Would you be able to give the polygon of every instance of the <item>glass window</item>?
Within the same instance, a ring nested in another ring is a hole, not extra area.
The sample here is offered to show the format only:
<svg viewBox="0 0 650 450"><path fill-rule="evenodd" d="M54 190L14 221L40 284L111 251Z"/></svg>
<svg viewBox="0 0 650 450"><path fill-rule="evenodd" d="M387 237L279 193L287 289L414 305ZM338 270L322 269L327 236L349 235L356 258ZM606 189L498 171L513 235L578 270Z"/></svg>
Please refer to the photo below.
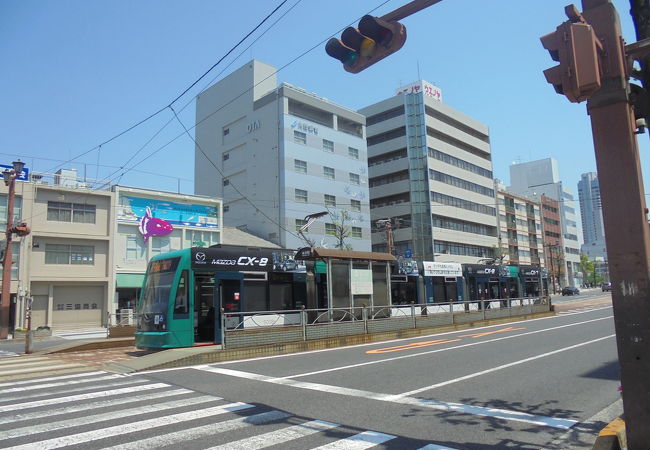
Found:
<svg viewBox="0 0 650 450"><path fill-rule="evenodd" d="M335 169L330 167L323 167L323 171L324 177L328 179L333 180L335 179Z"/></svg>
<svg viewBox="0 0 650 450"><path fill-rule="evenodd" d="M94 264L94 246L90 246L70 245L70 263L73 264L90 265Z"/></svg>
<svg viewBox="0 0 650 450"><path fill-rule="evenodd" d="M302 160L294 159L294 168L296 172L303 173L307 173L307 162Z"/></svg>
<svg viewBox="0 0 650 450"><path fill-rule="evenodd" d="M336 197L332 195L325 194L324 197L324 202L325 206L337 207L336 206Z"/></svg>
<svg viewBox="0 0 650 450"><path fill-rule="evenodd" d="M6 230L7 207L7 194L0 194L0 227L2 230ZM22 218L22 197L18 196L15 196L14 205L13 215L15 220Z"/></svg>
<svg viewBox="0 0 650 450"><path fill-rule="evenodd" d="M308 195L306 190L299 189L295 189L295 201L300 202L304 202L305 204L308 200Z"/></svg>
<svg viewBox="0 0 650 450"><path fill-rule="evenodd" d="M357 200L351 199L351 210L354 211L361 211L361 202Z"/></svg>
<svg viewBox="0 0 650 450"><path fill-rule="evenodd" d="M334 145L333 141L327 140L328 139L323 139L323 149L328 152L334 152Z"/></svg>
<svg viewBox="0 0 650 450"><path fill-rule="evenodd" d="M223 186L226 186L230 184L229 180L227 179L223 179Z"/></svg>
<svg viewBox="0 0 650 450"><path fill-rule="evenodd" d="M360 176L357 174L353 173L349 173L349 180L351 184L359 185L360 183Z"/></svg>
<svg viewBox="0 0 650 450"><path fill-rule="evenodd" d="M359 159L359 150L355 148L351 147L348 147L348 153L351 158L355 159Z"/></svg>
<svg viewBox="0 0 650 450"><path fill-rule="evenodd" d="M329 235L336 235L336 225L332 223L326 223L325 226L325 233Z"/></svg>
<svg viewBox="0 0 650 450"><path fill-rule="evenodd" d="M301 227L303 227L307 222L306 220L300 219L295 219L295 223L296 231L299 231ZM307 229L303 230L303 232L307 232L308 231L308 227Z"/></svg>
<svg viewBox="0 0 650 450"><path fill-rule="evenodd" d="M180 316L185 316L187 317L189 310L188 291L187 287L188 279L188 271L184 270L181 275L177 288L174 306L174 318L183 318Z"/></svg>
<svg viewBox="0 0 650 450"><path fill-rule="evenodd" d="M360 227L351 227L351 237L356 238L362 238L362 228Z"/></svg>
<svg viewBox="0 0 650 450"><path fill-rule="evenodd" d="M185 248L194 247L208 247L220 243L220 233L211 231L191 230L186 230L185 239Z"/></svg>
<svg viewBox="0 0 650 450"><path fill-rule="evenodd" d="M141 235L137 234L131 235L125 235L126 243L126 249L125 256L126 260L131 261L146 260L146 245Z"/></svg>
<svg viewBox="0 0 650 450"><path fill-rule="evenodd" d="M87 265L94 265L94 246L86 246L62 244L45 244L45 264L64 264Z"/></svg>
<svg viewBox="0 0 650 450"><path fill-rule="evenodd" d="M229 159L229 153L224 153L222 156L222 160L225 161Z"/></svg>
<svg viewBox="0 0 650 450"><path fill-rule="evenodd" d="M171 251L171 241L169 237L161 237L153 236L152 239L152 254L166 253Z"/></svg>
<svg viewBox="0 0 650 450"><path fill-rule="evenodd" d="M294 142L306 145L306 133L301 132L296 130L294 130Z"/></svg>
<svg viewBox="0 0 650 450"><path fill-rule="evenodd" d="M56 221L82 223L90 223L94 224L96 221L96 206L87 204L60 202L48 201L47 220Z"/></svg>

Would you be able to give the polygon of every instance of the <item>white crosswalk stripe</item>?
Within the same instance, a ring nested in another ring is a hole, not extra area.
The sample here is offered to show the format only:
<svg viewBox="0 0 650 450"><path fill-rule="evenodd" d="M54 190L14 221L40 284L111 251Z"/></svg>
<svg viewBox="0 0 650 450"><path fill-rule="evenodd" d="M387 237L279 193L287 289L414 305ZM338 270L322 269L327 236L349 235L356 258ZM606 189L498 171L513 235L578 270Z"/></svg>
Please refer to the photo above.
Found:
<svg viewBox="0 0 650 450"><path fill-rule="evenodd" d="M28 380L0 384L0 448L25 449L51 449L75 445L83 445L94 448L129 449L150 449L190 443L191 447L222 449L259 449L288 444L304 448L341 449L366 449L399 438L370 430L351 429L339 424L326 421L295 417L288 412L270 409L266 406L229 401L216 396L149 380L143 377L118 375L96 371L88 373ZM445 448L432 443L424 448L429 449Z"/></svg>
<svg viewBox="0 0 650 450"><path fill-rule="evenodd" d="M582 313L604 309L605 308L595 306L593 307L584 307L561 311L558 312L558 315L566 315Z"/></svg>
<svg viewBox="0 0 650 450"><path fill-rule="evenodd" d="M91 372L90 368L83 364L75 362L69 362L43 357L28 355L22 355L18 357L12 357L0 358L0 381L6 381L24 378L34 378L48 374L62 374L84 372ZM2 382L0 385L6 384Z"/></svg>
<svg viewBox="0 0 650 450"><path fill-rule="evenodd" d="M14 357L19 356L19 353L4 350L0 350L0 358L9 357Z"/></svg>

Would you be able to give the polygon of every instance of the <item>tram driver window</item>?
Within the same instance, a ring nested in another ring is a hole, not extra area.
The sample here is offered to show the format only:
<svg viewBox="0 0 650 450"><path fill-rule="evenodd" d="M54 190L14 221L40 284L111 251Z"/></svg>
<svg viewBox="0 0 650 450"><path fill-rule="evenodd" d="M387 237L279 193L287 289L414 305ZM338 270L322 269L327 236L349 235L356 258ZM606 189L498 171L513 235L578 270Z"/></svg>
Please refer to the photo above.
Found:
<svg viewBox="0 0 650 450"><path fill-rule="evenodd" d="M188 280L188 275L187 271L183 271L180 278L176 293L176 296L174 304L174 317L177 318L187 317L189 311L187 282Z"/></svg>

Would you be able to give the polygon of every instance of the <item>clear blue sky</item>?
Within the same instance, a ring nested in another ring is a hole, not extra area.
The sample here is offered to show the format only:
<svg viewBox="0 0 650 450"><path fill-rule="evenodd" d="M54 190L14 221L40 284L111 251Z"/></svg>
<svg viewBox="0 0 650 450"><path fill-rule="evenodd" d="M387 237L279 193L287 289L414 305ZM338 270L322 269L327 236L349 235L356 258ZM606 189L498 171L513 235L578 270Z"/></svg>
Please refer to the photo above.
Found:
<svg viewBox="0 0 650 450"><path fill-rule="evenodd" d="M279 4L280 0L235 1L193 0L93 0L3 0L0 4L0 56L4 66L0 72L0 162L9 163L18 156L33 170L42 171L74 167L91 178L111 178L120 184L175 191L179 182L183 192L193 192L194 145L174 120L151 140L173 115L168 109L143 125L96 150L88 151L168 104L202 74ZM564 7L569 0L446 0L402 21L409 32L404 49L356 76L348 73L325 53L322 42L376 7L374 15L382 15L408 0L368 0L290 0L252 38L258 37L282 14L287 13L246 51L250 39L173 106L188 127L195 125L193 95L254 57L280 68L278 79L311 91L350 108L357 109L394 94L396 87L423 78L441 87L445 103L490 126L495 176L509 183L509 164L554 156L559 162L561 179L576 193L580 173L596 170L586 103L572 104L546 83L541 70L554 65L538 39L565 20ZM628 0L616 0L627 43L635 41ZM639 137L647 185L650 172L648 135ZM121 177L119 167L134 168ZM66 163L86 151L84 156Z"/></svg>

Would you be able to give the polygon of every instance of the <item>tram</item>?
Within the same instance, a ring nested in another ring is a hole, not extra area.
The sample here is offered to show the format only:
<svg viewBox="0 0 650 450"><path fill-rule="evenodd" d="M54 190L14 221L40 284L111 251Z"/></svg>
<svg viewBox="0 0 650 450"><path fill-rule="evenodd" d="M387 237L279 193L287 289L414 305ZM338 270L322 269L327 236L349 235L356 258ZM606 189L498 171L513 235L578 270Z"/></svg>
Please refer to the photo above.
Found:
<svg viewBox="0 0 650 450"><path fill-rule="evenodd" d="M238 326L239 317L234 312L299 309L306 304L306 274L293 260L294 252L290 250L229 245L216 245L207 248L195 247L156 255L149 262L138 307L138 326L135 334L136 346L140 348L172 348L221 343L222 314L227 314L225 322L227 328Z"/></svg>

